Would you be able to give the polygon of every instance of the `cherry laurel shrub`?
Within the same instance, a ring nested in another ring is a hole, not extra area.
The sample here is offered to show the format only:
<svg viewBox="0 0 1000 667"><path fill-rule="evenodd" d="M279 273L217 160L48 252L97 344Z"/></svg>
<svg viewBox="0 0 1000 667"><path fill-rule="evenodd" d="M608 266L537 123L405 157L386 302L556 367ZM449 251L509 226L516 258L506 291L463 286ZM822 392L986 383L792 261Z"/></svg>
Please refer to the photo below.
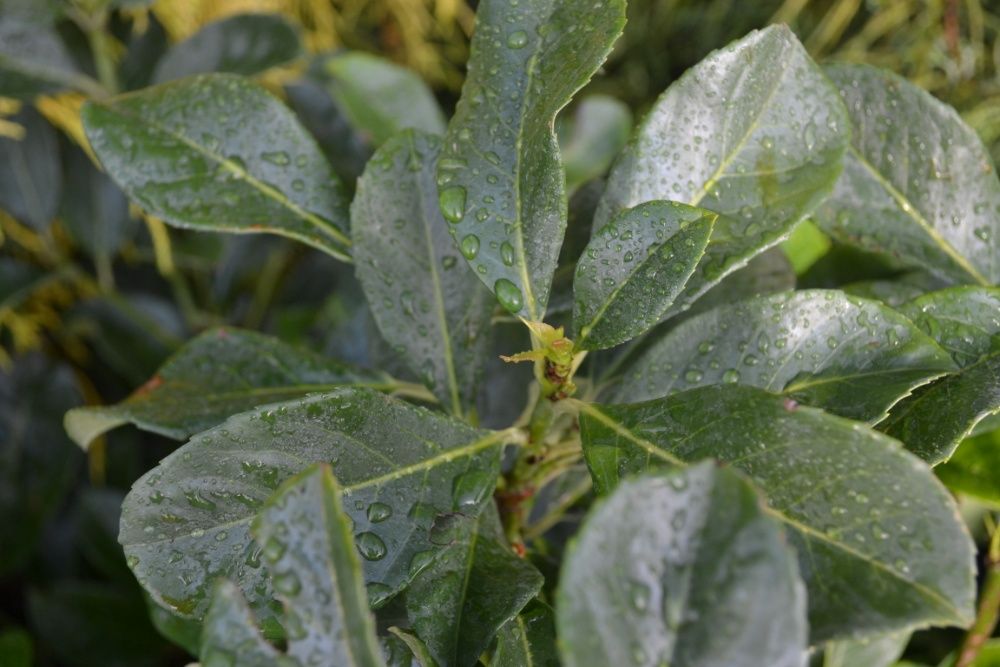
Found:
<svg viewBox="0 0 1000 667"><path fill-rule="evenodd" d="M413 120L405 130L367 117L378 147L351 195L294 114L264 88L237 74L199 74L87 104L82 114L89 144L109 176L144 210L174 226L234 233L268 232L294 238L353 266L383 338L408 362L410 380L347 365L250 331L210 329L184 346L147 385L119 405L71 410L66 427L82 446L121 423L188 441L137 482L123 504L120 537L129 565L162 617L209 667L278 665L715 666L889 665L896 660L913 630L930 626L970 627L976 619L975 549L950 493L932 472L970 435L1000 427L1000 181L980 142L954 111L891 73L855 65L817 66L786 27L768 27L708 56L667 89L639 125L605 178L580 187L591 166L564 169L555 117L603 63L624 25L624 0L481 0L463 94L449 123L421 88L409 97ZM794 276L777 247L799 225L818 227L841 246L884 256L903 277L828 289L794 289ZM508 363L526 362L535 371L522 385L494 381L497 345Z"/></svg>

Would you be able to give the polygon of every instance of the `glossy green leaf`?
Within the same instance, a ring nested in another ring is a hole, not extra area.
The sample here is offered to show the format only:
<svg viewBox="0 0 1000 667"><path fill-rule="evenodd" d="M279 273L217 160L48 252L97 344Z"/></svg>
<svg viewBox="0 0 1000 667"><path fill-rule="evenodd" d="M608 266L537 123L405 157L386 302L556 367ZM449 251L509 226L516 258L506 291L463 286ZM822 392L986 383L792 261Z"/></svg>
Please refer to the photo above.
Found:
<svg viewBox="0 0 1000 667"><path fill-rule="evenodd" d="M252 524L252 534L262 550L277 596L285 606L284 624L288 635L288 654L303 665L346 665L360 667L373 667L384 664L376 638L374 621L369 609L358 550L364 550L364 541L356 543L352 533L355 523L345 513L341 504L342 490L326 466L316 466L287 482L265 505Z"/></svg>
<svg viewBox="0 0 1000 667"><path fill-rule="evenodd" d="M41 232L47 231L59 208L63 184L60 158L56 133L40 114L30 107L26 107L8 119L26 129L22 140L0 135L0 207L21 222Z"/></svg>
<svg viewBox="0 0 1000 667"><path fill-rule="evenodd" d="M850 115L853 135L843 174L834 191L815 216L818 223L835 238L868 250L892 255L917 268L931 271L955 283L988 285L1000 282L1000 183L989 156L975 132L962 121L955 111L918 87L889 72L859 65L837 65L826 69L829 76L839 86Z"/></svg>
<svg viewBox="0 0 1000 667"><path fill-rule="evenodd" d="M171 47L157 65L153 77L153 83L160 83L196 74L212 72L224 72L245 75L252 75L293 60L300 55L301 51L299 36L295 28L280 16L263 14L242 14L207 24L191 37Z"/></svg>
<svg viewBox="0 0 1000 667"><path fill-rule="evenodd" d="M734 472L707 462L671 474L624 482L588 516L564 563L557 602L557 624L566 667L621 665L695 667L721 666L734 667L803 667L807 645L806 599L793 551L788 546L780 523L766 513L754 488Z"/></svg>
<svg viewBox="0 0 1000 667"><path fill-rule="evenodd" d="M346 508L355 525L355 535L372 603L381 603L408 583L410 562L419 553L435 549L429 533L436 516L454 511L475 517L494 489L499 467L499 454L507 434L476 430L462 423L368 390L347 388L241 414L193 438L138 481L124 502L120 538L133 570L155 600L182 615L200 617L207 607L211 582L225 576L239 585L256 611L263 615L272 590L260 565L260 553L249 536L248 525L260 505L282 481L316 462L329 462L348 499Z"/></svg>
<svg viewBox="0 0 1000 667"><path fill-rule="evenodd" d="M280 667L282 655L264 639L256 626L254 615L237 586L226 580L220 580L214 591L211 604L204 621L200 645L200 655L204 665L208 667L218 664L245 667Z"/></svg>
<svg viewBox="0 0 1000 667"><path fill-rule="evenodd" d="M881 304L852 297L835 290L805 290L751 299L717 308L685 320L628 363L611 397L620 403L665 396L694 387L716 384L744 384L782 393L798 401L856 419L880 421L893 405L916 388L955 369L954 363L939 346L904 317Z"/></svg>
<svg viewBox="0 0 1000 667"><path fill-rule="evenodd" d="M910 301L900 307L899 311L908 317L952 355L956 363L963 367L974 363L987 354L1000 351L1000 288L974 287L957 287L928 293Z"/></svg>
<svg viewBox="0 0 1000 667"><path fill-rule="evenodd" d="M466 80L456 113L449 125L443 157L438 164L439 203L458 243L480 247L468 260L481 280L494 292L502 306L510 312L537 321L543 318L567 218L566 190L554 124L555 115L590 78L605 59L624 26L624 0L604 0L599 3L582 3L575 0L547 0L514 4L506 0L484 0L479 3Z"/></svg>
<svg viewBox="0 0 1000 667"><path fill-rule="evenodd" d="M101 88L96 82L80 73L57 33L52 28L36 22L23 20L12 13L10 16L0 16L0 96L29 100L40 94L71 88L78 89L93 95L101 93Z"/></svg>
<svg viewBox="0 0 1000 667"><path fill-rule="evenodd" d="M391 635L383 638L383 652L386 656L386 661L390 667L439 667L422 640L411 633L402 630L396 627L389 627ZM401 649L394 648L401 644Z"/></svg>
<svg viewBox="0 0 1000 667"><path fill-rule="evenodd" d="M346 52L329 56L319 62L320 76L326 81L328 90L355 130L367 136L377 147L401 130L411 128L437 135L443 134L446 127L446 120L429 86L414 72L382 58L363 52Z"/></svg>
<svg viewBox="0 0 1000 667"><path fill-rule="evenodd" d="M677 305L682 308L758 253L780 242L830 191L841 169L842 157L848 143L847 116L835 90L786 26L773 26L752 34L713 54L687 72L661 96L614 167L595 220L598 229L621 210L652 199L670 199L721 213L705 256Z"/></svg>
<svg viewBox="0 0 1000 667"><path fill-rule="evenodd" d="M822 667L892 667L901 656L910 638L910 633L900 633L887 635L866 640L831 642L825 646Z"/></svg>
<svg viewBox="0 0 1000 667"><path fill-rule="evenodd" d="M249 331L230 328L218 328L207 331L187 343L159 369L156 375L124 401L113 406L77 408L68 412L65 419L66 430L81 447L87 448L92 441L107 431L127 423L175 439L183 439L220 423L230 416L264 404L284 401L346 385L391 389L393 383L384 375L357 370L314 353L283 343L277 339Z"/></svg>
<svg viewBox="0 0 1000 667"><path fill-rule="evenodd" d="M558 126L562 159L566 174L567 191L571 193L588 181L604 175L614 159L627 144L633 125L632 113L626 104L612 97L604 95L590 95L582 99L576 107L571 117L560 116Z"/></svg>
<svg viewBox="0 0 1000 667"><path fill-rule="evenodd" d="M179 227L238 233L270 232L296 239L342 259L348 256L348 207L345 191L310 135L283 104L261 87L236 75L214 74L194 77L87 104L81 114L89 142L109 175L145 210Z"/></svg>
<svg viewBox="0 0 1000 667"><path fill-rule="evenodd" d="M640 335L656 324L681 292L703 256L718 214L674 202L655 201L622 212L592 238L577 265L574 283L574 331L578 349L600 349L614 346Z"/></svg>
<svg viewBox="0 0 1000 667"><path fill-rule="evenodd" d="M935 472L950 490L968 495L1000 508L1000 430L966 439L947 462L935 468Z"/></svg>
<svg viewBox="0 0 1000 667"><path fill-rule="evenodd" d="M497 637L497 645L491 660L491 667L561 667L556 642L555 614L551 608L541 602L533 602L524 611L501 628Z"/></svg>
<svg viewBox="0 0 1000 667"><path fill-rule="evenodd" d="M843 291L852 295L867 299L880 301L893 308L898 309L901 305L926 293L942 287L939 280L930 274L913 271L892 278L865 280L849 283L842 286Z"/></svg>
<svg viewBox="0 0 1000 667"><path fill-rule="evenodd" d="M894 407L889 417L878 427L890 435L903 441L908 449L933 465L948 460L963 439L972 433L977 424L1000 413L1000 352L995 352L953 374L949 375L920 390Z"/></svg>
<svg viewBox="0 0 1000 667"><path fill-rule="evenodd" d="M402 352L411 368L453 414L461 415L475 402L476 388L490 339L489 330L494 301L489 292L472 276L450 236L436 201L435 166L441 145L439 139L407 130L384 144L374 156L360 181L352 207L352 234L357 273L379 328L386 340Z"/></svg>
<svg viewBox="0 0 1000 667"><path fill-rule="evenodd" d="M458 514L439 518L432 529L431 542L447 545L436 555L412 563L418 571L406 593L407 616L433 657L442 666L474 665L501 627L516 616L539 591L544 578L529 562L516 556L506 540L494 505L490 505L476 520Z"/></svg>
<svg viewBox="0 0 1000 667"><path fill-rule="evenodd" d="M975 595L972 542L958 516L952 498L924 464L889 437L853 422L754 388L736 385L703 387L644 403L615 406L581 405L580 426L585 455L599 492L608 492L624 475L656 467L676 467L711 456L746 473L767 498L769 512L785 524L791 541L798 550L801 571L808 588L810 642L867 636L936 624L965 625L972 621Z"/></svg>

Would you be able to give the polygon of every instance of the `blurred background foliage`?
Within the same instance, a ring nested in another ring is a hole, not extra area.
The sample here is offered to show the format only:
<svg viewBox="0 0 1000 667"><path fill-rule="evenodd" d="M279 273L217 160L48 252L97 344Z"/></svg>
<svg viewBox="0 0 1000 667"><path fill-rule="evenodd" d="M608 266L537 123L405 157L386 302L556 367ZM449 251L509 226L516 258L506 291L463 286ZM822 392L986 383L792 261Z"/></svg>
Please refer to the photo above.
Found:
<svg viewBox="0 0 1000 667"><path fill-rule="evenodd" d="M157 612L150 622L145 600L127 568L116 539L118 506L126 488L177 443L129 430L115 431L84 455L62 433L61 415L74 404L118 402L147 380L178 345L209 325L226 324L261 329L355 364L387 368L402 378L408 374L376 331L351 270L299 245L271 236L232 237L172 229L130 206L121 191L94 166L78 115L87 95L137 89L194 70L177 53L189 50L222 69L255 76L295 110L346 182L353 183L376 144L407 110L388 95L377 105L377 85L410 86L406 73L357 57L349 68L332 64L345 53L369 52L407 69L427 83L445 110L452 109L460 90L474 19L474 0L0 0L0 24L27 24L51 34L79 70L102 85L96 90L0 98L0 654L19 665L184 665L189 657L164 635L182 644L192 630ZM673 80L711 51L769 22L788 22L818 61L865 62L898 72L954 106L1000 159L1000 1L996 0L629 0L629 25L607 64L559 126L571 189L581 186L574 204L584 209L598 190L583 183L602 174L642 114ZM805 225L785 246L804 286L834 286L889 275L897 268L866 256L831 245L816 229ZM229 61L218 43L235 35L224 22L250 13L281 16L292 38L248 71L252 44L236 45ZM956 631L919 633L907 655L934 665L956 641ZM979 502L996 503L998 491L979 493L968 487L970 524L979 526ZM502 376L497 391L521 386ZM580 235L570 232L566 247L579 247ZM27 46L43 48L40 35Z"/></svg>

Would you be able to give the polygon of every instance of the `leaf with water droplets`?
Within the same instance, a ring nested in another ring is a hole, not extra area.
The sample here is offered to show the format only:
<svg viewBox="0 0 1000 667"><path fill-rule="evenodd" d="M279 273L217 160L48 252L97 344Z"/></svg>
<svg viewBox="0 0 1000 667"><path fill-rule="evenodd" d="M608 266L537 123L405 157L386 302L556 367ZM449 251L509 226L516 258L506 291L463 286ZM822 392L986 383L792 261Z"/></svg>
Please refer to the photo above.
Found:
<svg viewBox="0 0 1000 667"><path fill-rule="evenodd" d="M446 127L446 120L431 90L425 82L411 70L369 53L348 51L323 58L313 66L314 76L321 80L354 129L368 138L377 147L403 129L410 128L437 135L443 134Z"/></svg>
<svg viewBox="0 0 1000 667"><path fill-rule="evenodd" d="M733 471L707 462L665 475L626 481L590 513L565 560L558 593L557 624L566 667L603 667L609 665L700 667L723 665L730 667L803 667L807 648L806 600L793 549L789 549L781 524L766 512L754 488Z"/></svg>
<svg viewBox="0 0 1000 667"><path fill-rule="evenodd" d="M603 349L625 342L643 333L656 324L681 292L703 256L718 214L674 202L653 201L622 212L592 238L577 265L574 283L574 336L579 349Z"/></svg>
<svg viewBox="0 0 1000 667"><path fill-rule="evenodd" d="M497 644L490 663L491 667L559 667L560 663L556 641L555 612L543 602L534 601L524 611L501 628L497 636Z"/></svg>
<svg viewBox="0 0 1000 667"><path fill-rule="evenodd" d="M287 639L286 656L279 656L254 628L252 613L236 587L227 582L217 589L203 631L201 657L206 667L216 664L244 665L246 661L255 664L281 665L283 659L294 665L342 665L346 667L377 667L385 664L375 634L375 624L369 609L359 560L352 535L353 524L341 505L341 489L325 465L317 465L289 480L269 499L253 522L252 531L256 542L260 545L278 597L284 605L283 623Z"/></svg>
<svg viewBox="0 0 1000 667"><path fill-rule="evenodd" d="M0 135L0 207L19 221L39 232L48 232L49 227L57 213L62 195L63 182L57 134L41 115L31 107L26 107L7 119L24 127L25 135L20 139Z"/></svg>
<svg viewBox="0 0 1000 667"><path fill-rule="evenodd" d="M274 233L299 240L342 260L348 256L348 204L346 192L314 141L289 109L263 88L239 76L227 74L200 75L85 105L82 116L87 138L109 176L143 209L175 226L233 233Z"/></svg>
<svg viewBox="0 0 1000 667"><path fill-rule="evenodd" d="M479 3L466 80L456 113L449 125L443 157L438 166L439 204L456 238L478 237L481 250L468 262L509 312L537 321L543 318L567 218L566 190L554 124L555 115L590 78L604 60L624 26L625 1L605 0L593 3L570 0L512 3L507 0L484 0Z"/></svg>
<svg viewBox="0 0 1000 667"><path fill-rule="evenodd" d="M887 419L879 425L880 429L904 442L907 448L933 465L947 461L964 438L971 434L979 423L1000 414L1000 351L991 354L953 374L947 376L920 390L894 407Z"/></svg>
<svg viewBox="0 0 1000 667"><path fill-rule="evenodd" d="M403 353L411 368L453 414L461 415L475 403L477 386L490 340L489 330L494 299L462 261L451 237L436 202L435 167L440 149L440 139L407 130L388 141L376 153L358 183L357 194L352 205L352 233L356 270L373 314L385 339Z"/></svg>
<svg viewBox="0 0 1000 667"><path fill-rule="evenodd" d="M1000 183L989 155L972 128L966 125L954 110L911 83L887 71L859 65L835 65L826 72L840 88L854 130L843 173L831 197L817 210L816 221L838 240L899 258L911 266L933 272L954 283L987 285L1000 283Z"/></svg>
<svg viewBox="0 0 1000 667"><path fill-rule="evenodd" d="M491 502L477 520L456 514L438 518L432 530L432 541L447 545L435 556L420 559L412 565L418 571L406 592L408 616L416 631L438 663L442 665L472 665L487 648L500 628L516 616L539 591L544 578L529 562L515 555L505 538L495 506Z"/></svg>
<svg viewBox="0 0 1000 667"><path fill-rule="evenodd" d="M95 438L112 429L127 423L175 439L183 439L220 423L228 417L260 405L288 400L345 385L364 386L391 390L393 383L385 374L359 370L261 334L232 328L216 328L208 331L189 341L162 366L154 377L125 400L113 406L75 408L65 415L65 427L72 439L86 449Z"/></svg>
<svg viewBox="0 0 1000 667"><path fill-rule="evenodd" d="M713 54L687 72L661 96L611 171L606 192L594 220L595 229L602 227L620 211L646 201L665 198L721 213L704 257L670 314L675 314L752 257L782 240L830 191L839 173L848 141L846 113L836 91L786 26L774 26L758 31Z"/></svg>
<svg viewBox="0 0 1000 667"><path fill-rule="evenodd" d="M627 143L633 124L632 113L626 104L610 96L595 94L582 98L571 116L560 116L557 128L560 139L561 155L566 174L567 192L572 193L586 182L604 175L614 159Z"/></svg>
<svg viewBox="0 0 1000 667"><path fill-rule="evenodd" d="M898 309L950 353L959 366L968 366L990 353L1000 351L1000 288L970 286L940 290L920 296L901 305Z"/></svg>
<svg viewBox="0 0 1000 667"><path fill-rule="evenodd" d="M259 507L282 481L316 462L329 462L344 491L345 508L354 523L354 540L360 553L370 600L377 606L403 588L411 578L410 566L416 555L437 550L431 530L437 516L456 512L475 518L489 500L496 484L501 449L509 434L479 430L455 420L366 389L347 388L262 408L230 418L219 426L196 436L136 482L123 504L120 540L135 576L157 602L186 617L202 617L207 606L210 584L221 576L238 584L257 613L266 619L272 594L271 584L261 567L261 557L268 557L268 544L258 547L250 538L248 526Z"/></svg>
<svg viewBox="0 0 1000 667"><path fill-rule="evenodd" d="M940 346L901 315L879 303L851 297L835 290L805 290L751 299L720 307L686 319L629 361L610 395L614 402L630 402L665 396L693 387L715 384L743 384L783 393L792 399L848 417L878 422L891 407L916 388L954 370L954 363Z"/></svg>
<svg viewBox="0 0 1000 667"><path fill-rule="evenodd" d="M13 14L0 17L0 96L29 100L38 95L70 88L78 89L93 95L102 95L101 85L79 72L68 51L55 30L48 26L14 17Z"/></svg>
<svg viewBox="0 0 1000 667"><path fill-rule="evenodd" d="M901 447L899 442L862 425L751 387L724 385L698 388L644 403L610 406L581 403L580 429L585 456L599 493L608 493L624 476L652 468L677 468L705 458L715 458L746 473L767 498L767 511L784 523L790 540L798 551L801 571L808 589L810 643L874 635L933 625L966 625L972 620L975 595L972 543L949 493L934 477L927 465Z"/></svg>
<svg viewBox="0 0 1000 667"><path fill-rule="evenodd" d="M910 633L898 633L885 635L864 640L831 642L824 647L822 667L890 667L895 664L903 652L910 638Z"/></svg>
<svg viewBox="0 0 1000 667"><path fill-rule="evenodd" d="M160 83L196 74L212 72L223 72L244 75L252 75L293 60L301 54L301 46L299 36L295 28L279 15L253 13L233 16L207 24L191 37L172 46L158 63L153 76L153 83Z"/></svg>

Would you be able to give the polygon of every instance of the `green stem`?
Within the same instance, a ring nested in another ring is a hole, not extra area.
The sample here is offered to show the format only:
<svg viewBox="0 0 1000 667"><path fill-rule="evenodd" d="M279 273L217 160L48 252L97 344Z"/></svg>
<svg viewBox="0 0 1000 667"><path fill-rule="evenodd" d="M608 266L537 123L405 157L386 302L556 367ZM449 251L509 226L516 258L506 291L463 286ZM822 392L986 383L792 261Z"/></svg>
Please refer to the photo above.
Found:
<svg viewBox="0 0 1000 667"><path fill-rule="evenodd" d="M117 93L120 89L110 36L106 30L107 15L103 12L100 16L92 17L84 21L77 21L84 30L93 58L99 81L106 91L112 95Z"/></svg>
<svg viewBox="0 0 1000 667"><path fill-rule="evenodd" d="M1000 614L1000 527L993 526L989 550L986 558L984 583L980 596L980 601L975 621L969 630L954 662L954 667L972 667L981 650L992 634L997 625Z"/></svg>

